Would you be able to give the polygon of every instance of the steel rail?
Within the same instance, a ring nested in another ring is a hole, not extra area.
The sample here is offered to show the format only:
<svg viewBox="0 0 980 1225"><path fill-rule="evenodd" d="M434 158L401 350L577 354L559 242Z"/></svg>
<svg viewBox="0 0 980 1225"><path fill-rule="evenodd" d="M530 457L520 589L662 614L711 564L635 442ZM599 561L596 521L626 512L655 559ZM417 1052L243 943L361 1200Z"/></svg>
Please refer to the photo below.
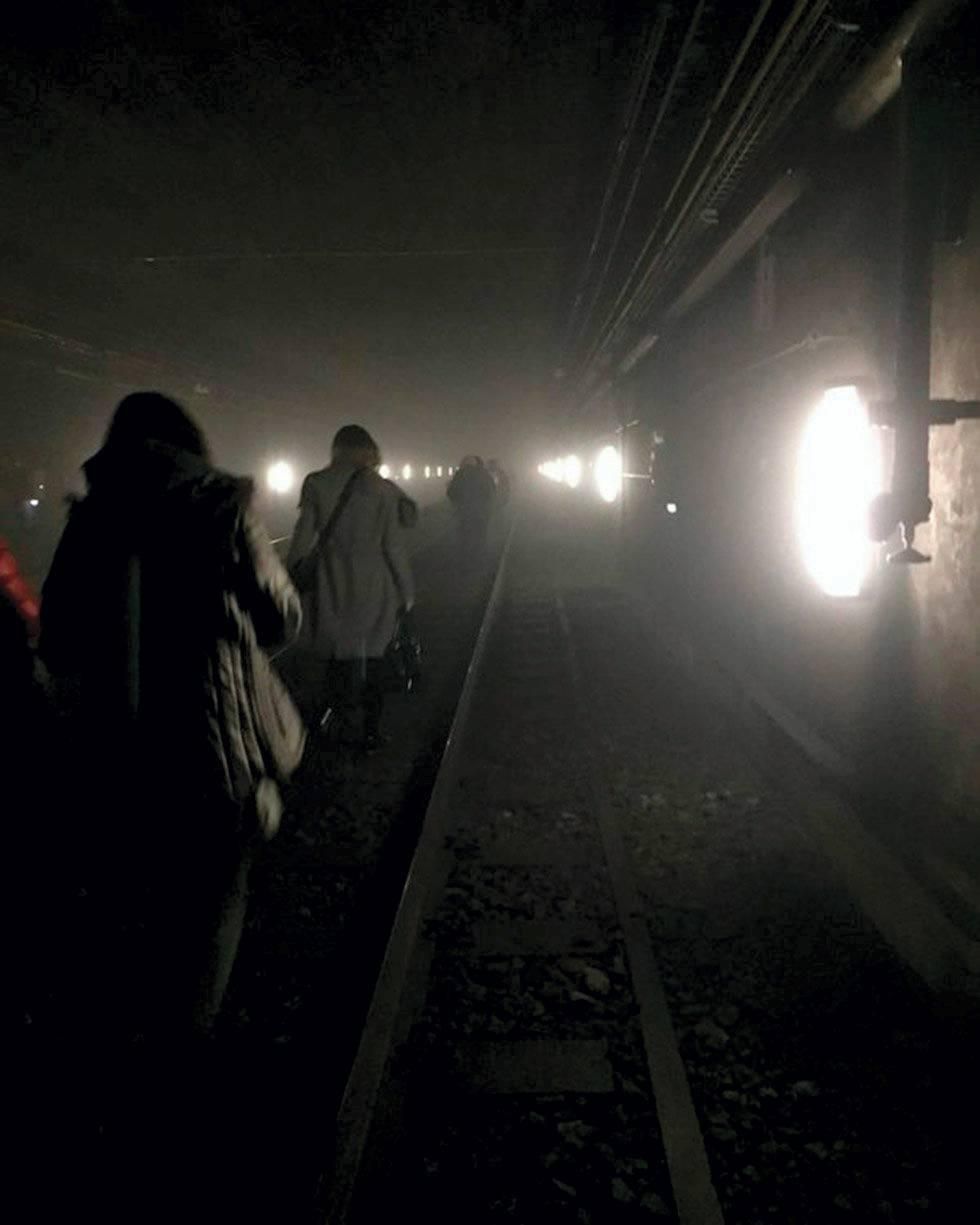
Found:
<svg viewBox="0 0 980 1225"><path fill-rule="evenodd" d="M594 708L561 592L555 594L558 618L562 633L593 812L598 826L618 918L623 934L629 975L638 1010L644 1052L676 1207L679 1225L724 1225L722 1211L713 1183L703 1137L672 1020L645 913L618 817L610 799L611 789L606 770L595 747L594 724L590 716Z"/></svg>
<svg viewBox="0 0 980 1225"><path fill-rule="evenodd" d="M518 516L513 516L448 736L384 955L358 1047L337 1115L334 1154L324 1186L324 1221L329 1225L342 1225L348 1221L382 1086L393 1050L395 1035L428 902L448 871L450 860L445 844L451 823L451 803L459 779L463 734L481 672L482 662L500 603Z"/></svg>

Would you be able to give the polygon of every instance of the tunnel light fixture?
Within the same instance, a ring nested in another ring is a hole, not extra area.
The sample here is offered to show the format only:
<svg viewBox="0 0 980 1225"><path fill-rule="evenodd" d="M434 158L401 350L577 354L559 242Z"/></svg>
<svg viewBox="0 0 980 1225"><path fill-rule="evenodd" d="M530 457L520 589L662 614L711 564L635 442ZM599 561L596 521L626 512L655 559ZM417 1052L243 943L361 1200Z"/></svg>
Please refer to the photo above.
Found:
<svg viewBox="0 0 980 1225"><path fill-rule="evenodd" d="M402 477L405 481L412 479L412 466L407 463L403 465L401 472Z"/></svg>
<svg viewBox="0 0 980 1225"><path fill-rule="evenodd" d="M814 408L804 428L797 461L795 518L798 539L806 569L825 595L842 598L859 596L874 558L874 549L868 534L868 512L871 501L883 488L883 465L879 434L870 424L867 406L857 387L850 384L827 388Z"/></svg>
<svg viewBox="0 0 980 1225"><path fill-rule="evenodd" d="M676 515L677 511L677 503L670 501L666 503L666 512L670 515Z"/></svg>
<svg viewBox="0 0 980 1225"><path fill-rule="evenodd" d="M378 470L381 477L386 480L390 478L391 474L391 467L386 463L382 463Z"/></svg>
<svg viewBox="0 0 980 1225"><path fill-rule="evenodd" d="M577 455L570 455L565 457L562 463L562 474L564 482L570 489L577 489L581 482L583 471L583 466L581 461Z"/></svg>
<svg viewBox="0 0 980 1225"><path fill-rule="evenodd" d="M612 445L607 445L601 449L594 462L593 471L596 489L601 499L607 503L613 503L620 497L622 489L622 460L618 448Z"/></svg>
<svg viewBox="0 0 980 1225"><path fill-rule="evenodd" d="M266 474L266 481L267 487L273 494L282 495L288 494L295 484L295 471L292 464L284 460L279 460L269 465Z"/></svg>
<svg viewBox="0 0 980 1225"><path fill-rule="evenodd" d="M427 464L424 468L424 478L427 480L431 478L432 472L431 467Z"/></svg>
<svg viewBox="0 0 980 1225"><path fill-rule="evenodd" d="M440 478L443 476L443 469L441 465L436 467L436 476Z"/></svg>

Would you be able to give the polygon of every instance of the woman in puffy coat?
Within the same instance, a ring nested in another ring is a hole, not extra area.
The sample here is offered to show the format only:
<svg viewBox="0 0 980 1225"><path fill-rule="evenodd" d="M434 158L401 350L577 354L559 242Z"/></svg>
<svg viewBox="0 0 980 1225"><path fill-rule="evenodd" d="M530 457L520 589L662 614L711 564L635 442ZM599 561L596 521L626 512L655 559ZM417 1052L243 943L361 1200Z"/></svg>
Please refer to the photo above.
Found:
<svg viewBox="0 0 980 1225"><path fill-rule="evenodd" d="M72 785L99 901L136 919L143 930L136 956L146 967L145 981L120 990L145 1022L208 1029L216 1016L234 961L243 921L250 859L255 841L276 831L281 807L277 787L299 763L304 737L301 722L264 653L295 636L301 617L298 597L251 511L252 484L212 468L202 434L180 405L157 393L138 393L121 401L101 449L85 466L88 495L73 506L43 591L40 654L52 675L70 681L76 709L76 773Z"/></svg>
<svg viewBox="0 0 980 1225"><path fill-rule="evenodd" d="M356 737L368 751L378 746L383 702L383 658L394 636L400 612L411 608L414 599L412 575L404 540L404 494L378 474L380 451L370 434L358 425L340 428L333 441L331 466L308 475L303 485L298 522L289 549L289 566L304 588L304 638L307 648L326 665L326 690L319 699L325 725L339 720L341 736ZM360 714L363 723L359 733L353 725Z"/></svg>

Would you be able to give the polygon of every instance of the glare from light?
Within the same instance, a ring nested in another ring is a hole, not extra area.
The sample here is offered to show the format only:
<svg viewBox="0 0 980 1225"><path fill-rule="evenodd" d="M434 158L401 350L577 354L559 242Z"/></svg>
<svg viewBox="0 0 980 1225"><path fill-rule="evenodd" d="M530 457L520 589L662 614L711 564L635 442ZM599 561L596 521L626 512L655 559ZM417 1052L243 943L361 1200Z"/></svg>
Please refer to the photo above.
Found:
<svg viewBox="0 0 980 1225"><path fill-rule="evenodd" d="M430 479L431 475L431 467L427 465L424 469L424 479Z"/></svg>
<svg viewBox="0 0 980 1225"><path fill-rule="evenodd" d="M266 481L268 489L275 494L284 495L292 489L295 483L295 473L293 467L288 461L280 460L270 465L266 474Z"/></svg>
<svg viewBox="0 0 980 1225"><path fill-rule="evenodd" d="M673 515L677 514L677 504L674 502L666 502L666 510L668 514Z"/></svg>
<svg viewBox="0 0 980 1225"><path fill-rule="evenodd" d="M29 504L32 508L36 508L40 505L39 499L35 498L29 499Z"/></svg>
<svg viewBox="0 0 980 1225"><path fill-rule="evenodd" d="M619 498L622 490L622 460L618 449L611 445L607 445L601 450L596 458L594 466L594 475L597 492L605 503L613 503Z"/></svg>
<svg viewBox="0 0 980 1225"><path fill-rule="evenodd" d="M386 463L382 463L378 470L381 477L386 480L390 478L391 474L390 466Z"/></svg>
<svg viewBox="0 0 980 1225"><path fill-rule="evenodd" d="M856 387L850 385L828 388L811 414L804 430L798 457L796 485L796 526L804 563L819 587L827 594L838 598L859 596L874 558L874 548L869 539L867 518L870 502L883 487L883 467L879 437L869 423L867 408Z"/></svg>
<svg viewBox="0 0 980 1225"><path fill-rule="evenodd" d="M412 468L410 464L406 463L402 468L402 478L405 480L410 480L412 477Z"/></svg>
<svg viewBox="0 0 980 1225"><path fill-rule="evenodd" d="M583 468L581 460L576 455L569 455L562 461L563 475L564 482L569 488L576 489L580 484L582 477Z"/></svg>

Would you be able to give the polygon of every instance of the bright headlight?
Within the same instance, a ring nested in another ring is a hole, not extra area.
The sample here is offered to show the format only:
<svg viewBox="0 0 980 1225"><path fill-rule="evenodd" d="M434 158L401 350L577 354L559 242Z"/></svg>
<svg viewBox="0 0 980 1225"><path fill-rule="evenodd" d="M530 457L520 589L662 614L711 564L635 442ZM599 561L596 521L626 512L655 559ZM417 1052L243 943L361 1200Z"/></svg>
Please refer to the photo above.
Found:
<svg viewBox="0 0 980 1225"><path fill-rule="evenodd" d="M563 478L565 482L570 488L574 489L578 487L581 481L583 468L581 460L576 455L568 455L563 462Z"/></svg>

